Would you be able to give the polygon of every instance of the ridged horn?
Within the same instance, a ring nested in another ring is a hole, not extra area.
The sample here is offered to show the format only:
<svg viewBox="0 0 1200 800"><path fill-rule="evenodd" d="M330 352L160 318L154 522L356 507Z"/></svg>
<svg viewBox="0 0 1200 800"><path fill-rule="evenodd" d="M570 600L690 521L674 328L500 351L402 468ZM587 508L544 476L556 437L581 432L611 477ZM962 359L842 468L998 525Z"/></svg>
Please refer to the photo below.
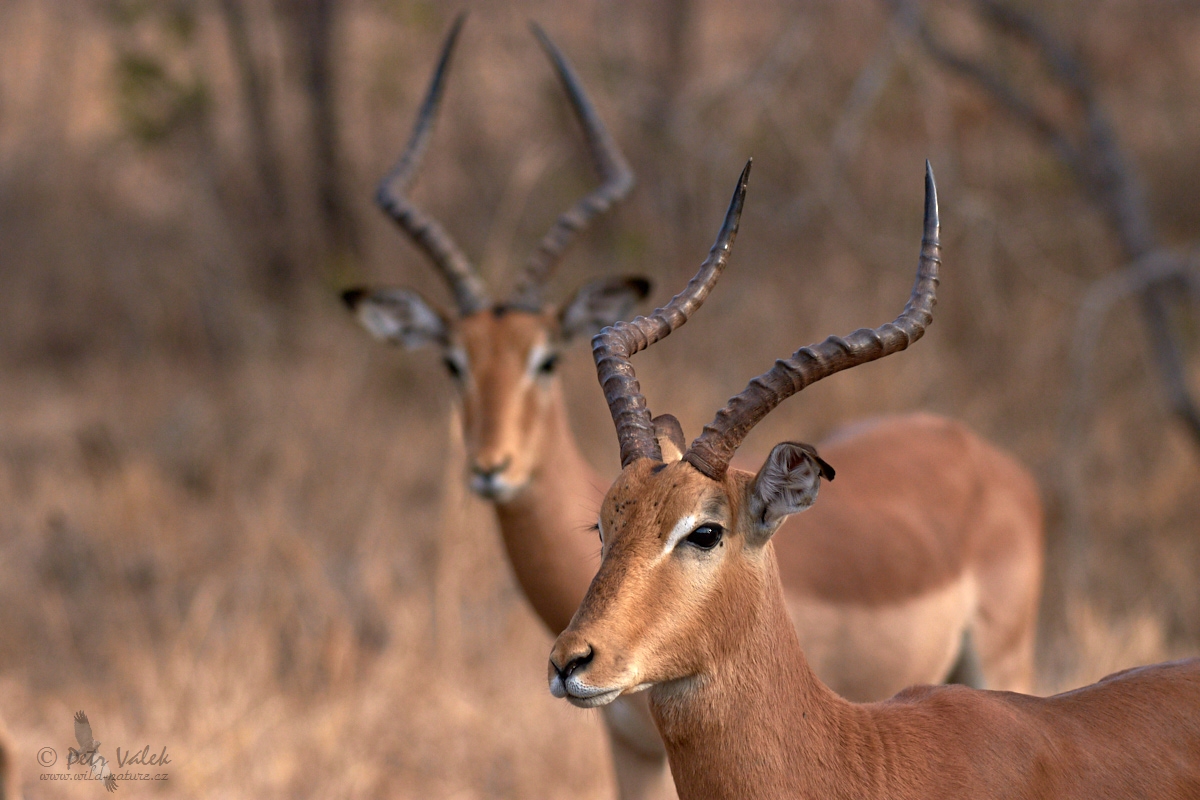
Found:
<svg viewBox="0 0 1200 800"><path fill-rule="evenodd" d="M543 288L575 236L587 228L591 221L625 197L634 185L634 175L622 153L598 116L569 62L540 26L530 22L531 29L552 63L584 132L589 152L603 184L582 198L560 216L535 249L519 279L511 300L512 306L533 311L541 310Z"/></svg>
<svg viewBox="0 0 1200 800"><path fill-rule="evenodd" d="M591 342L599 380L616 427L623 467L641 458L662 459L650 413L630 361L633 355L665 337L686 322L705 300L726 266L737 232L751 166L751 159L742 172L719 234L706 259L686 287L665 306L629 322L622 321L601 331Z"/></svg>
<svg viewBox="0 0 1200 800"><path fill-rule="evenodd" d="M920 338L932 320L940 262L939 223L936 188L931 166L926 161L924 230L916 280L907 305L895 321L874 329L860 329L844 337L831 336L823 342L802 348L789 358L778 360L768 372L753 379L743 392L733 397L690 445L683 458L705 475L716 480L723 479L733 454L753 427L781 402L811 384L835 373L903 350Z"/></svg>
<svg viewBox="0 0 1200 800"><path fill-rule="evenodd" d="M407 192L419 168L423 154L430 140L455 46L466 17L465 11L457 16L447 36L408 144L396 163L380 183L376 196L377 203L431 260L450 286L460 313L465 316L484 308L489 303L485 284L461 250L437 221L419 209L407 196Z"/></svg>

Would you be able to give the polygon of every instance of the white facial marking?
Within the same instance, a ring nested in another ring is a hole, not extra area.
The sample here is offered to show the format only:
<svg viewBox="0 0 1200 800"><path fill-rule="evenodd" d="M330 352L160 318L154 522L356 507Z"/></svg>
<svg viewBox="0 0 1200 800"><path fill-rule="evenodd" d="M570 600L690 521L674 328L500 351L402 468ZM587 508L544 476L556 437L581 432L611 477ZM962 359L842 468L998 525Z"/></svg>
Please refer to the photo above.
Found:
<svg viewBox="0 0 1200 800"><path fill-rule="evenodd" d="M465 381L470 372L468 356L465 350L460 347L456 346L448 348L445 352L445 358L456 365Z"/></svg>
<svg viewBox="0 0 1200 800"><path fill-rule="evenodd" d="M539 342L531 347L526 367L526 381L536 376L539 368L546 358L552 354L552 350L543 343Z"/></svg>
<svg viewBox="0 0 1200 800"><path fill-rule="evenodd" d="M679 542L693 531L696 527L697 519L695 515L688 515L678 521L667 537L664 549L657 560L660 560L670 554Z"/></svg>
<svg viewBox="0 0 1200 800"><path fill-rule="evenodd" d="M401 338L404 327L396 316L385 311L374 304L367 302L359 305L356 310L360 320L374 338L382 340Z"/></svg>

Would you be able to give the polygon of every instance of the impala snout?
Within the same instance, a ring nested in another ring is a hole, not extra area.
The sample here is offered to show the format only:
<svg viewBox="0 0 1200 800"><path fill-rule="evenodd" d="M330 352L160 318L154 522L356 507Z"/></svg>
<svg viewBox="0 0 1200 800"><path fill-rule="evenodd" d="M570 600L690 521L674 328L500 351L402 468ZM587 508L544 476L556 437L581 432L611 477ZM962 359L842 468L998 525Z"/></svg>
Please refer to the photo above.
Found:
<svg viewBox="0 0 1200 800"><path fill-rule="evenodd" d="M622 693L622 687L596 686L589 682L589 668L596 658L596 649L578 634L569 630L560 636L551 653L548 670L550 690L555 697L566 699L577 707L588 708L605 705L616 699Z"/></svg>
<svg viewBox="0 0 1200 800"><path fill-rule="evenodd" d="M471 489L488 500L503 500L511 498L520 487L511 482L507 473L512 464L512 456L506 456L497 463L481 463L476 461L471 464Z"/></svg>

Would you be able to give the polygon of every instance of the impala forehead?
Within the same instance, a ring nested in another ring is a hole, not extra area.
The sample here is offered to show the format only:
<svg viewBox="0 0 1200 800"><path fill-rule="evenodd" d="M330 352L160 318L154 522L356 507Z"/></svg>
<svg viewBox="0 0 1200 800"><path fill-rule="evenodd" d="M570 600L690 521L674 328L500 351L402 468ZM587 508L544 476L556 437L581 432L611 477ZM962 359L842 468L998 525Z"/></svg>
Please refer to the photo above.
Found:
<svg viewBox="0 0 1200 800"><path fill-rule="evenodd" d="M535 357L539 360L551 352L557 329L557 322L551 315L498 307L482 311L459 320L454 343L466 356L475 370L488 367L498 370L524 372Z"/></svg>
<svg viewBox="0 0 1200 800"><path fill-rule="evenodd" d="M731 512L729 498L723 485L704 476L687 463L681 461L664 465L643 459L624 469L606 496L601 511L601 525L606 543L621 541L628 544L643 542L655 551L667 552L700 525L713 522L730 528Z"/></svg>

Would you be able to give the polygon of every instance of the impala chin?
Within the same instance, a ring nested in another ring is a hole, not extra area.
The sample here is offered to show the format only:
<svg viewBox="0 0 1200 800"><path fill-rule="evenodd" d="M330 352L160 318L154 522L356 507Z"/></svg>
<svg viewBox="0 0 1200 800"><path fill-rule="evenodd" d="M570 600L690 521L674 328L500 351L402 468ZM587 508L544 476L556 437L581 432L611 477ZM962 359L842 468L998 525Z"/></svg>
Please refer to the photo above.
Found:
<svg viewBox="0 0 1200 800"><path fill-rule="evenodd" d="M492 502L501 503L511 502L518 497L528 484L527 480L519 483L508 480L501 476L485 476L477 474L471 477L470 486L473 491L482 498Z"/></svg>
<svg viewBox="0 0 1200 800"><path fill-rule="evenodd" d="M591 708L607 705L623 694L632 693L644 687L638 682L637 674L608 663L602 653L598 659L596 649L568 628L559 638L551 654L548 666L548 678L550 691L555 698L565 699L576 707Z"/></svg>
<svg viewBox="0 0 1200 800"><path fill-rule="evenodd" d="M625 691L621 688L607 688L590 686L575 676L571 676L564 682L558 675L551 679L550 686L551 693L556 697L564 699L577 707L584 708L594 708L607 705L615 700Z"/></svg>

